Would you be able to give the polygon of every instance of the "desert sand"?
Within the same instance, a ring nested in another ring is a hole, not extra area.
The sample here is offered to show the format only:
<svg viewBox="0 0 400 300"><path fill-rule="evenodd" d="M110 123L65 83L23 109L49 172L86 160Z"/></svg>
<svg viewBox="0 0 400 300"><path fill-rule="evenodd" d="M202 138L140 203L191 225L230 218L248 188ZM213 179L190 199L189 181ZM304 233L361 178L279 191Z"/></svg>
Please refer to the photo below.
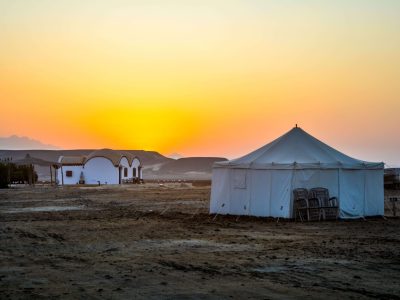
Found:
<svg viewBox="0 0 400 300"><path fill-rule="evenodd" d="M186 183L169 183L162 186L156 184L90 187L53 187L17 188L0 191L0 299L40 299L45 298L92 299L294 299L302 298L317 299L367 299L371 298L400 299L400 220L396 218L380 218L350 221L310 222L297 222L273 219L208 215L210 187L194 187Z"/></svg>

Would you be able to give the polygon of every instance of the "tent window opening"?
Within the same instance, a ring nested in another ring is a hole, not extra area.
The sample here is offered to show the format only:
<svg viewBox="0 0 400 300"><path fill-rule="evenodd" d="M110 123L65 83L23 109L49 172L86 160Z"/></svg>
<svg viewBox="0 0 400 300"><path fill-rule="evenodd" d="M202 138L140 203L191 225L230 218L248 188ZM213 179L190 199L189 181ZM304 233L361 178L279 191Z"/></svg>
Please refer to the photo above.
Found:
<svg viewBox="0 0 400 300"><path fill-rule="evenodd" d="M136 177L136 168L133 168L132 172L133 170L133 177Z"/></svg>
<svg viewBox="0 0 400 300"><path fill-rule="evenodd" d="M124 177L128 177L128 169L126 168L124 168Z"/></svg>
<svg viewBox="0 0 400 300"><path fill-rule="evenodd" d="M65 174L66 174L66 177L72 177L73 173L72 170L67 170Z"/></svg>

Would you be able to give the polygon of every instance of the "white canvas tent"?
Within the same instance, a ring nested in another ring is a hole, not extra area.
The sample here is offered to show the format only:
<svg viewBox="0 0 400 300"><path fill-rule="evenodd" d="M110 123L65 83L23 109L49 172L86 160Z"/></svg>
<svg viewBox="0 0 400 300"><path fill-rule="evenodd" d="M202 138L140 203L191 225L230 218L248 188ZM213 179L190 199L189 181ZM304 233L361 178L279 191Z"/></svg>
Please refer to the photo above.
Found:
<svg viewBox="0 0 400 300"><path fill-rule="evenodd" d="M284 135L255 151L238 159L215 163L213 167L210 213L238 215L267 216L289 218L293 217L292 192L294 188L303 188L324 187L329 189L330 196L335 196L339 199L340 218L357 218L365 216L384 215L384 205L383 176L384 164L367 162L352 158L323 143L296 126Z"/></svg>

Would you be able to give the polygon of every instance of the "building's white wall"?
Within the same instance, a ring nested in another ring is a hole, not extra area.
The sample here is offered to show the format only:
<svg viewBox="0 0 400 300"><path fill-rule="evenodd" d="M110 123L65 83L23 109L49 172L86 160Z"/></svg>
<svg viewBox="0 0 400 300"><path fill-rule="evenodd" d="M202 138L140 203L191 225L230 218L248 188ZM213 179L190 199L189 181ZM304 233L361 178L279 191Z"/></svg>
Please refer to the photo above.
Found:
<svg viewBox="0 0 400 300"><path fill-rule="evenodd" d="M133 169L135 169L135 176L132 177L138 178L136 177L142 178L141 171L139 173L140 161L136 158L134 158L132 164L132 173L130 174L133 174Z"/></svg>
<svg viewBox="0 0 400 300"><path fill-rule="evenodd" d="M87 184L97 184L99 180L101 184L119 184L119 171L118 167L115 167L109 159L102 157L95 157L86 162L84 169L85 180Z"/></svg>
<svg viewBox="0 0 400 300"><path fill-rule="evenodd" d="M122 180L130 178L132 178L132 169L126 157L122 157L121 161L120 162L120 166L122 167L121 172L121 176ZM125 167L127 170L127 176L124 176L124 171Z"/></svg>
<svg viewBox="0 0 400 300"><path fill-rule="evenodd" d="M55 177L56 182L58 185L62 185L62 179L61 175L62 177L61 172L62 172L61 170L61 166L58 170L57 168L56 175L56 179Z"/></svg>
<svg viewBox="0 0 400 300"><path fill-rule="evenodd" d="M78 184L80 179L80 175L83 170L83 166L63 166L57 170L57 176L58 184L61 185L63 179L64 184L67 185L74 184ZM72 171L72 177L67 177L66 174L67 171ZM60 173L62 172L63 174Z"/></svg>
<svg viewBox="0 0 400 300"><path fill-rule="evenodd" d="M139 159L135 158L130 166L127 157L123 157L119 163L119 167L115 167L111 161L104 157L94 157L89 159L84 166L64 166L57 170L57 176L58 184L62 185L62 178L64 178L64 184L75 184L79 183L81 172L83 172L84 178L86 184L96 184L99 182L102 184L119 184L119 178L121 174L121 182L126 179L135 178L142 178L142 171ZM66 177L66 171L72 171L72 177ZM124 169L127 168L127 176L124 175Z"/></svg>

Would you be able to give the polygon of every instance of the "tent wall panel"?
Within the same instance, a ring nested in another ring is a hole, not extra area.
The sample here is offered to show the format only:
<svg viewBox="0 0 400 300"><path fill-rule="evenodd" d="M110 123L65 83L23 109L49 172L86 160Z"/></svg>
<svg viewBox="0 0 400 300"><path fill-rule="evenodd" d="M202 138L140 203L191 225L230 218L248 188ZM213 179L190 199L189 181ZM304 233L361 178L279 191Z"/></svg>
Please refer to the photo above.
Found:
<svg viewBox="0 0 400 300"><path fill-rule="evenodd" d="M250 175L250 180L252 189L250 197L250 215L259 216L263 216L263 217L271 215L270 210L270 205L271 199L270 201L271 191L271 172L267 170L251 170Z"/></svg>
<svg viewBox="0 0 400 300"><path fill-rule="evenodd" d="M230 211L230 169L213 169L212 180L211 196L210 207L210 213L224 214L228 214Z"/></svg>
<svg viewBox="0 0 400 300"><path fill-rule="evenodd" d="M364 185L364 170L341 170L339 175L340 181L340 195L339 199L340 203L340 218L358 218L364 216L364 192L365 194Z"/></svg>
<svg viewBox="0 0 400 300"><path fill-rule="evenodd" d="M384 174L383 170L366 170L365 173L365 208L364 206L366 216L373 216L384 215L384 181L383 183Z"/></svg>
<svg viewBox="0 0 400 300"><path fill-rule="evenodd" d="M271 170L271 179L271 195L270 208L271 216L277 217L290 218L292 209L290 204L291 202L291 197L292 189L291 191L293 171L291 170Z"/></svg>
<svg viewBox="0 0 400 300"><path fill-rule="evenodd" d="M235 215L248 215L249 213L250 190L249 186L247 170L243 169L234 169L230 171L231 175L231 178L234 178L231 180L230 195L230 209L229 213Z"/></svg>
<svg viewBox="0 0 400 300"><path fill-rule="evenodd" d="M319 180L318 187L323 187L328 189L330 197L337 197L340 202L339 195L339 171L338 169L334 170L329 169L331 170L319 170Z"/></svg>

